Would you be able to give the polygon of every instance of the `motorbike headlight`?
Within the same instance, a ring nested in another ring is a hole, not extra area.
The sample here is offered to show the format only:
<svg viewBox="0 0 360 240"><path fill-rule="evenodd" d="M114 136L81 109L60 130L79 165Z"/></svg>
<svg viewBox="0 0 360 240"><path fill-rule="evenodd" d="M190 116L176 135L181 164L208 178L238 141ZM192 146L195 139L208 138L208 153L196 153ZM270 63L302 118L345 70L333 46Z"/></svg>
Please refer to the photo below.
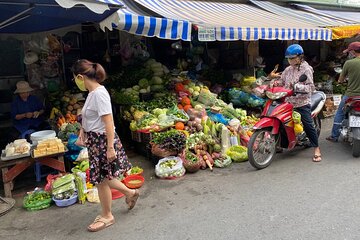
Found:
<svg viewBox="0 0 360 240"><path fill-rule="evenodd" d="M267 90L266 95L269 99L276 100L284 97L289 93L285 92L277 92L275 93L268 91Z"/></svg>

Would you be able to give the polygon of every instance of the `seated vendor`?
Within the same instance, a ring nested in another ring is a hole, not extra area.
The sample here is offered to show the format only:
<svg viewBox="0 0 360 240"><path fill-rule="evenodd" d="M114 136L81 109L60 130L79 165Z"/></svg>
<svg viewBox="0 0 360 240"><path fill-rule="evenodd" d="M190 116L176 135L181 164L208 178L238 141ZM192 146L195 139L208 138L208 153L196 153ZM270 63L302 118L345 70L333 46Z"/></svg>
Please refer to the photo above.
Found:
<svg viewBox="0 0 360 240"><path fill-rule="evenodd" d="M18 94L12 103L11 110L11 114L13 121L14 126L14 130L11 134L13 140L19 138L28 138L24 134L31 133L29 130L37 131L45 129L48 129L49 125L44 121L44 106L38 98L29 94L33 91L33 90L26 81L19 81L16 85L17 88L14 93Z"/></svg>

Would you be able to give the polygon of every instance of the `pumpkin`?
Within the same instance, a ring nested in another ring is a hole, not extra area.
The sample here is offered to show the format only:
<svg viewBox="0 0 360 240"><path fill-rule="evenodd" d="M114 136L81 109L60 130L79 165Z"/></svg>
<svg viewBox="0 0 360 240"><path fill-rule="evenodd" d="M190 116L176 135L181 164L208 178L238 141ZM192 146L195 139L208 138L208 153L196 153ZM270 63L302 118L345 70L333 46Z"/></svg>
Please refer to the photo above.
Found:
<svg viewBox="0 0 360 240"><path fill-rule="evenodd" d="M186 104L183 108L186 112L191 108L193 107L189 104L187 106Z"/></svg>
<svg viewBox="0 0 360 240"><path fill-rule="evenodd" d="M184 130L184 127L185 129L184 123L180 122L177 122L175 125L175 129L180 130Z"/></svg>
<svg viewBox="0 0 360 240"><path fill-rule="evenodd" d="M178 105L178 109L183 109L183 105L179 104Z"/></svg>
<svg viewBox="0 0 360 240"><path fill-rule="evenodd" d="M187 97L186 96L181 99L181 103L183 106L190 105L191 104L191 100Z"/></svg>

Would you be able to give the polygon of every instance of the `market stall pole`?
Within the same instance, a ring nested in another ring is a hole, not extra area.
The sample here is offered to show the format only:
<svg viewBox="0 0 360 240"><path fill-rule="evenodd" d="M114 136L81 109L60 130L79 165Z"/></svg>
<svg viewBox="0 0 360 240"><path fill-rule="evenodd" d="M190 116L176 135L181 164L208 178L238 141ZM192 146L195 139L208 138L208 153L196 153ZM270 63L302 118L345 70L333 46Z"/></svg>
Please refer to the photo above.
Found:
<svg viewBox="0 0 360 240"><path fill-rule="evenodd" d="M0 166L2 174L3 182L4 187L5 197L12 197L13 184L13 180L21 173L35 162L39 162L41 164L62 172L65 172L65 168L64 164L63 153L52 156L46 156L35 159L31 157L27 157L6 161L0 161Z"/></svg>

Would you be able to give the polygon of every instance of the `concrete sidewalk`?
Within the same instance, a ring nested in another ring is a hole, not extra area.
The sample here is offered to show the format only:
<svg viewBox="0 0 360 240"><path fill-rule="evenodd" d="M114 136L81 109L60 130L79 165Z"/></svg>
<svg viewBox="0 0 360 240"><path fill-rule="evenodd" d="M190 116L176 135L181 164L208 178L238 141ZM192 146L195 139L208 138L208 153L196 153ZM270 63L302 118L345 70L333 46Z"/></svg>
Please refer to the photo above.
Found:
<svg viewBox="0 0 360 240"><path fill-rule="evenodd" d="M229 168L200 171L194 174L186 174L183 178L175 180L161 180L154 177L152 163L142 158L131 159L133 163L144 168L146 181L141 190L141 195L135 208L127 212L124 198L113 200L113 211L117 222L109 228L97 233L88 233L86 228L99 213L100 205L88 203L84 205L77 204L66 208L53 207L42 211L28 212L18 206L0 219L0 239L5 240L74 239L154 239L158 240L217 239L235 240L244 239L287 239L359 239L360 231L358 224L360 220L360 180L359 159L354 159L351 155L351 147L341 143L329 143L324 140L329 133L332 119L326 119L323 123L324 129L321 136L321 143L323 159L321 163L312 163L312 149L298 149L278 155L272 165L265 169L258 171L252 168L248 162L232 164Z"/></svg>

